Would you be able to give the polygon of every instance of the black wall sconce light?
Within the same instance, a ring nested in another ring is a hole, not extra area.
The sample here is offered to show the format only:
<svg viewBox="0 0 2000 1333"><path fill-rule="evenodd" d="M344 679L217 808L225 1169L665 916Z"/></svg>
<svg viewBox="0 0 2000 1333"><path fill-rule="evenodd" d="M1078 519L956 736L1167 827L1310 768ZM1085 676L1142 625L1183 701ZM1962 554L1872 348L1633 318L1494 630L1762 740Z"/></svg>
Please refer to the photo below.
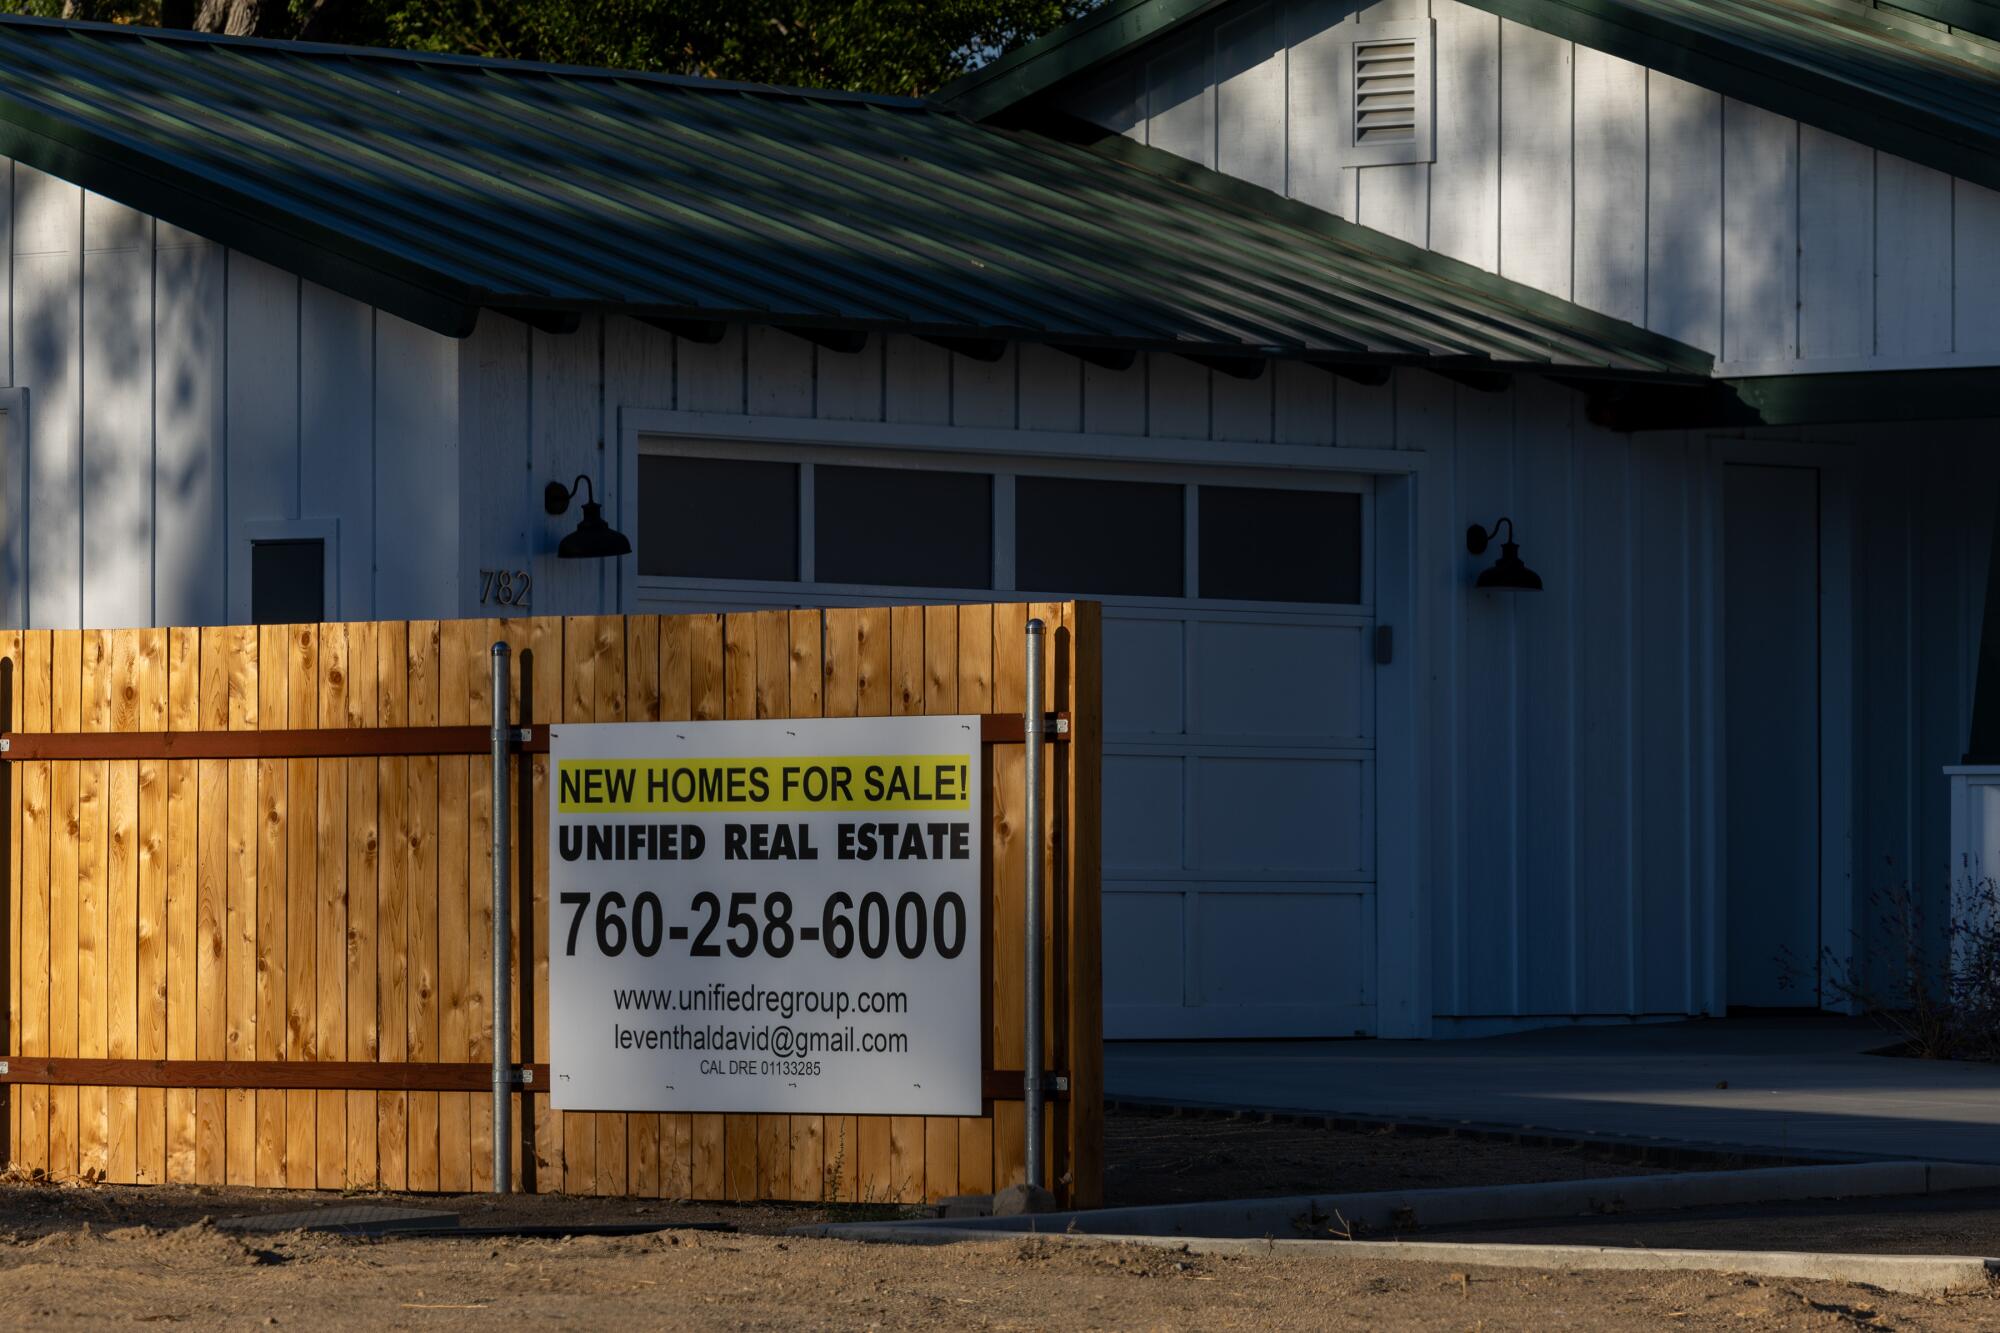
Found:
<svg viewBox="0 0 2000 1333"><path fill-rule="evenodd" d="M629 555L633 549L628 538L610 526L603 518L600 505L595 501L594 490L587 475L579 475L571 486L565 487L559 482L550 482L545 489L545 510L551 516L565 514L578 489L585 490L587 497L582 505L582 516L577 528L562 539L557 550L557 557L567 559L598 559Z"/></svg>
<svg viewBox="0 0 2000 1333"><path fill-rule="evenodd" d="M1489 530L1475 523L1468 528L1466 542L1468 551L1475 556L1485 553L1491 541L1498 536L1502 525L1506 526L1508 539L1501 544L1501 554L1495 564L1480 573L1475 584L1480 589L1511 591L1542 591L1542 578L1520 560L1511 518L1502 516Z"/></svg>

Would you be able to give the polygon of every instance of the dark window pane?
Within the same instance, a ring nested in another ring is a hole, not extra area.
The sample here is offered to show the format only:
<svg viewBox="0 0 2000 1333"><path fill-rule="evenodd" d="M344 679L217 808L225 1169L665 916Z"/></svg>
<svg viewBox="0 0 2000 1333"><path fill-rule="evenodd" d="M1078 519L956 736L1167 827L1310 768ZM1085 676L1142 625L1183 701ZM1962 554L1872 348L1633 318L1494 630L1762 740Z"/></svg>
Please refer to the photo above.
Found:
<svg viewBox="0 0 2000 1333"><path fill-rule="evenodd" d="M638 562L641 575L787 581L798 578L798 472L795 463L642 455L638 464Z"/></svg>
<svg viewBox="0 0 2000 1333"><path fill-rule="evenodd" d="M1202 598L1271 601L1354 603L1361 601L1361 496L1350 492L1304 491L1203 486L1199 488L1199 593Z"/></svg>
<svg viewBox="0 0 2000 1333"><path fill-rule="evenodd" d="M923 587L990 588L992 581L992 479L979 473L824 466L815 469L815 581L827 583Z"/></svg>
<svg viewBox="0 0 2000 1333"><path fill-rule="evenodd" d="M316 539L253 541L251 556L251 617L254 624L318 623L325 618L325 569L323 540Z"/></svg>
<svg viewBox="0 0 2000 1333"><path fill-rule="evenodd" d="M1183 486L1167 484L1022 476L1016 481L1016 588L1030 592L1140 595L1174 597L1184 594Z"/></svg>

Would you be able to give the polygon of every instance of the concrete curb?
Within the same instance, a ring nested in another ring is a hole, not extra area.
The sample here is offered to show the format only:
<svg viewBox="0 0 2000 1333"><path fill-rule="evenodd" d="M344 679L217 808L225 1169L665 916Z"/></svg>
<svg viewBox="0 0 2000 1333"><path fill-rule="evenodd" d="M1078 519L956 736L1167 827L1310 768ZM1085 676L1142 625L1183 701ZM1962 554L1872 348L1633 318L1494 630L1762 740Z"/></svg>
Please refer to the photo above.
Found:
<svg viewBox="0 0 2000 1333"><path fill-rule="evenodd" d="M988 1234L1025 1232L1123 1236L1360 1238L1368 1234L1475 1223L1818 1199L1922 1195L1957 1190L2000 1187L2000 1166L1898 1161L1604 1178L1532 1184L1285 1197L951 1220L951 1228ZM857 1224L822 1224L798 1230L803 1234L840 1236ZM930 1218L910 1222L866 1225L914 1228L938 1225Z"/></svg>
<svg viewBox="0 0 2000 1333"><path fill-rule="evenodd" d="M1974 1256L1915 1256L1756 1251L1685 1250L1497 1243L1175 1238L1149 1235L1051 1234L1034 1237L1040 1243L1075 1245L1134 1245L1199 1255L1243 1257L1293 1255L1335 1261L1391 1261L1534 1269L1640 1271L1700 1271L1834 1282L1910 1294L1933 1295L1986 1289L2000 1272L2000 1261ZM994 1241L1015 1233L925 1222L916 1225L876 1224L802 1229L864 1243L941 1244Z"/></svg>

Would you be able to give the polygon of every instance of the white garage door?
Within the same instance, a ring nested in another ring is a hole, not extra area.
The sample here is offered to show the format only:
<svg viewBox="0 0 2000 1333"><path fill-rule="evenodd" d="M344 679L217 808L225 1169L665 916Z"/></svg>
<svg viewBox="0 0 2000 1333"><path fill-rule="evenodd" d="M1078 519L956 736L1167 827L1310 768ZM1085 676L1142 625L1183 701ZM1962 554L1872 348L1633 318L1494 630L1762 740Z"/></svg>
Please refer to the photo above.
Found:
<svg viewBox="0 0 2000 1333"><path fill-rule="evenodd" d="M1367 1034L1375 1029L1375 800L1371 495L1367 478L1322 474L1276 476L1176 466L938 456L648 439L641 443L635 528L640 573L633 609L658 611L913 601L1097 598L1105 604L1104 964L1109 1037L1246 1037Z"/></svg>
<svg viewBox="0 0 2000 1333"><path fill-rule="evenodd" d="M1105 972L1108 1033L1127 1037L1344 1035L1372 1031L1375 952L1373 706L1367 616L1108 605L1105 614Z"/></svg>

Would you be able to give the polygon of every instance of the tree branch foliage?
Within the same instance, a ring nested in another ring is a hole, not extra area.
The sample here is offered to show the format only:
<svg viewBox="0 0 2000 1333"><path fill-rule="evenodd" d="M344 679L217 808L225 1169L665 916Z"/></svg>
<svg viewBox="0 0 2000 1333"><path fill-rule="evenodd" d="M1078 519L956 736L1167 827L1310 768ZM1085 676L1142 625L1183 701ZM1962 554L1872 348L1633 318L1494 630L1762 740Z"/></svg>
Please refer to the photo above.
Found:
<svg viewBox="0 0 2000 1333"><path fill-rule="evenodd" d="M257 36L401 47L490 57L686 74L782 85L920 95L1094 7L1098 0L0 0L0 10Z"/></svg>

